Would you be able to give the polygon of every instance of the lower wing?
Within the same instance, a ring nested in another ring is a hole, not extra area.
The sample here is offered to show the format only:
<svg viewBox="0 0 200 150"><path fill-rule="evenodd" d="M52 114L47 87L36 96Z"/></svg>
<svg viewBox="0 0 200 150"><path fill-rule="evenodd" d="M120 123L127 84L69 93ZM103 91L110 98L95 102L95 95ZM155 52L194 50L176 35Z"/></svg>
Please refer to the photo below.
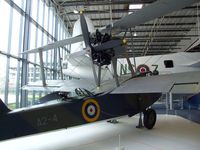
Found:
<svg viewBox="0 0 200 150"><path fill-rule="evenodd" d="M154 76L150 76L133 78L125 82L119 87L112 91L114 92L111 93L155 93L159 92L164 93L170 92L175 93L196 93L200 91L200 87L199 83L200 79L200 72L198 71L194 71L196 72L189 72L179 73L160 75Z"/></svg>

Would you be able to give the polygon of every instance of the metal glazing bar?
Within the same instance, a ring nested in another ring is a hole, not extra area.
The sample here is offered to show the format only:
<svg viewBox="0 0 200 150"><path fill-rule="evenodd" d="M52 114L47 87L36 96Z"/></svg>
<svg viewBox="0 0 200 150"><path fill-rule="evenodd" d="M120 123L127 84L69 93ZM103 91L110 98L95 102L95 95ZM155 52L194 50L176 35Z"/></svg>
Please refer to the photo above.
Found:
<svg viewBox="0 0 200 150"><path fill-rule="evenodd" d="M9 90L8 92L9 88L9 79L10 73L9 75L10 63L10 58L11 57L7 56L6 70L6 74L5 87L5 91L4 100L6 105L8 105L8 96ZM8 43L7 48L7 53L10 54L11 48L11 44L10 44L12 37L12 33L13 17L13 9L14 8L10 7L10 13L9 24L8 37L7 41L8 39L7 43L8 41L7 45Z"/></svg>

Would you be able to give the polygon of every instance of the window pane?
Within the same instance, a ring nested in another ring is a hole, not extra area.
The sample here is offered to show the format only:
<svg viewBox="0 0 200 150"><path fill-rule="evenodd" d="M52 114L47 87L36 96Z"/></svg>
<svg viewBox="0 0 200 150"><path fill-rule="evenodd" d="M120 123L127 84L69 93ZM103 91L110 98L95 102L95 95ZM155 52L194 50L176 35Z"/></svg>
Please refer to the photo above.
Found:
<svg viewBox="0 0 200 150"><path fill-rule="evenodd" d="M53 9L51 8L49 8L49 28L48 32L51 34L52 34L52 30L53 20Z"/></svg>
<svg viewBox="0 0 200 150"><path fill-rule="evenodd" d="M25 10L25 6L26 0L13 0L14 3L24 10Z"/></svg>
<svg viewBox="0 0 200 150"><path fill-rule="evenodd" d="M29 45L30 49L38 48L37 47L37 43L36 39L37 33L37 29L35 25L31 23L30 26L30 39L29 43L30 47ZM29 61L34 62L35 62L35 54L30 54L28 55Z"/></svg>
<svg viewBox="0 0 200 150"><path fill-rule="evenodd" d="M10 58L10 62L9 73L9 79L8 88L9 86L8 91L9 89L8 93L9 91L8 96L8 102L9 108L13 109L16 108L16 91L17 75L17 67L18 61L15 59Z"/></svg>
<svg viewBox="0 0 200 150"><path fill-rule="evenodd" d="M1 71L0 76L0 98L4 101L5 86L6 72L6 66L5 68L6 61L6 59L7 61L6 56L0 55L0 61L1 59L0 68Z"/></svg>
<svg viewBox="0 0 200 150"><path fill-rule="evenodd" d="M39 19L38 22L42 27L43 19L44 19L43 16L43 10L44 10L43 6L43 2L40 0L39 3L39 17L38 15Z"/></svg>
<svg viewBox="0 0 200 150"><path fill-rule="evenodd" d="M14 55L18 56L19 53L17 53L22 51L22 45L21 45L23 41L22 38L23 40L22 34L23 36L23 32L22 27L23 29L24 16L23 19L20 18L22 17L14 8L13 11L13 20L14 24L12 26L12 30L11 45L11 54ZM22 21L22 25L21 22L21 20ZM21 43L18 42L22 41L21 42ZM19 49L20 47L20 51Z"/></svg>
<svg viewBox="0 0 200 150"><path fill-rule="evenodd" d="M38 4L38 0L32 0L31 9L31 16L36 22L37 20L37 16Z"/></svg>
<svg viewBox="0 0 200 150"><path fill-rule="evenodd" d="M47 30L48 28L48 17L49 17L48 13L49 7L48 8L45 4L45 8L44 21L44 29Z"/></svg>
<svg viewBox="0 0 200 150"><path fill-rule="evenodd" d="M0 46L0 50L3 51L5 51L6 53L8 46L7 48L8 44L8 40L9 26L10 10L10 6L7 2L3 1L1 1L0 6L0 16L1 20L0 27L0 44L1 42Z"/></svg>

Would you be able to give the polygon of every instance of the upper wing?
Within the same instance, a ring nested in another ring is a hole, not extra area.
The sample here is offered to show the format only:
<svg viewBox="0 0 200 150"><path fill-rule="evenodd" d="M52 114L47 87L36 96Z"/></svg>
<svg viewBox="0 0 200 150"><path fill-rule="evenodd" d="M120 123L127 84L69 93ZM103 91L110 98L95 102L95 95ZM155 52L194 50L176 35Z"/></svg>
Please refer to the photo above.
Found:
<svg viewBox="0 0 200 150"><path fill-rule="evenodd" d="M40 51L46 51L52 49L59 48L57 47L62 47L66 45L75 43L83 41L83 37L82 35L78 35L78 36L73 37L62 40L52 43L46 45L35 49L29 50L28 50L22 53L36 53Z"/></svg>
<svg viewBox="0 0 200 150"><path fill-rule="evenodd" d="M133 27L141 24L151 20L165 15L176 10L183 8L197 2L199 2L199 0L159 0L153 3L148 6L144 7L144 8L133 13L124 17L121 19L115 22L111 25L106 26L106 28L105 30L112 28L117 28L121 29Z"/></svg>
<svg viewBox="0 0 200 150"><path fill-rule="evenodd" d="M179 73L160 75L154 76L140 77L134 78L127 81L119 87L112 91L114 92L111 93L158 93L156 92L162 93L166 93L170 92L175 93L195 93L199 92L199 84L200 78L199 80L200 72L198 71L194 72L189 72Z"/></svg>

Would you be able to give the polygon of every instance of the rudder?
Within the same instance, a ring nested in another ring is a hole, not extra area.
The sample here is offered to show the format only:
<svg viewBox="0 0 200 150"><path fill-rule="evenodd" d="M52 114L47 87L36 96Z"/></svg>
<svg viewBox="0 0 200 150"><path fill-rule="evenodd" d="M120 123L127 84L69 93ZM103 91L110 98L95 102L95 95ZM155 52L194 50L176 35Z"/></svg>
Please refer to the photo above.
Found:
<svg viewBox="0 0 200 150"><path fill-rule="evenodd" d="M3 102L0 98L0 115L3 114L7 113L7 112L11 111Z"/></svg>

